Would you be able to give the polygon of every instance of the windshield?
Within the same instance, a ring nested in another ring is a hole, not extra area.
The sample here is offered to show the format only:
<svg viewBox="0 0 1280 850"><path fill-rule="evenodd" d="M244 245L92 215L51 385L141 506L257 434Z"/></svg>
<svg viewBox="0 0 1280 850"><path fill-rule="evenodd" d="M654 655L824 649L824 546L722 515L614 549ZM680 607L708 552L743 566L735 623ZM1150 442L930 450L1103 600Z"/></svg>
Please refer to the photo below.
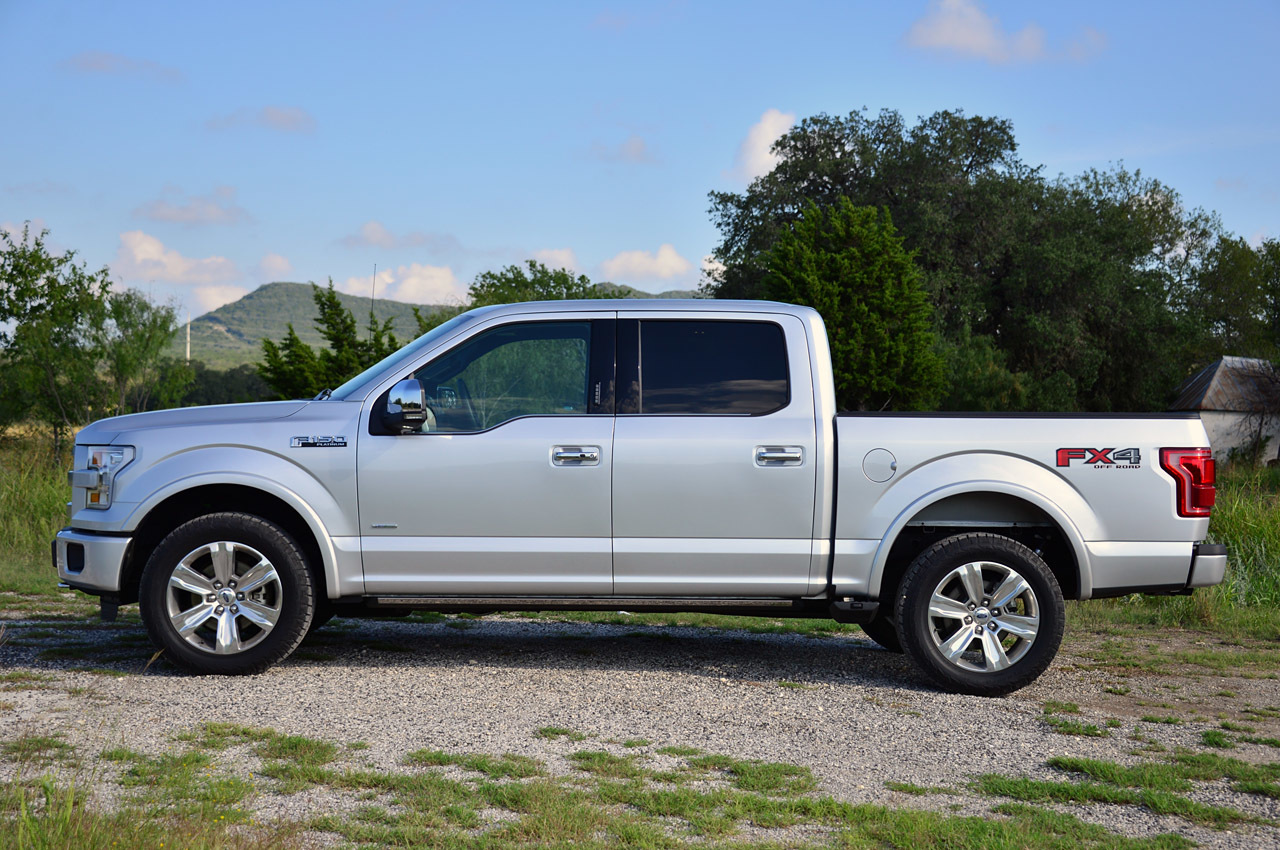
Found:
<svg viewBox="0 0 1280 850"><path fill-rule="evenodd" d="M474 313L463 313L433 329L414 341L389 355L332 391L330 398L340 400L347 400L350 395L358 391L367 383L375 379L398 361L412 359L416 353L432 346L437 341L450 335L458 328L474 319Z"/></svg>

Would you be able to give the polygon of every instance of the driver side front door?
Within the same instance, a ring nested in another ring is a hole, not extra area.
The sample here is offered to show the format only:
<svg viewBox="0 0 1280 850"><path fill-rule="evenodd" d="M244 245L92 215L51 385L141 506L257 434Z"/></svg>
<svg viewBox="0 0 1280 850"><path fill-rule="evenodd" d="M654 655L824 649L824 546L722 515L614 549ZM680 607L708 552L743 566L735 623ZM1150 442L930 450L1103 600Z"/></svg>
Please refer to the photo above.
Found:
<svg viewBox="0 0 1280 850"><path fill-rule="evenodd" d="M587 314L571 318L509 320L483 328L412 372L424 387L434 422L424 433L362 435L358 448L358 482L366 592L379 594L448 595L607 595L612 592L611 479L613 431L612 398L603 397L612 383L614 314Z"/></svg>

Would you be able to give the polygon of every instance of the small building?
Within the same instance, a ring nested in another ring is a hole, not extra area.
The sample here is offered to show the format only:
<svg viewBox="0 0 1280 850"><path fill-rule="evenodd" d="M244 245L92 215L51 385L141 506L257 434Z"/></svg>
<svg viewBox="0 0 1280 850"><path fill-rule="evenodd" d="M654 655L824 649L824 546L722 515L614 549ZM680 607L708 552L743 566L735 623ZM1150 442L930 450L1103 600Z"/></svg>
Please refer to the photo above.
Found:
<svg viewBox="0 0 1280 850"><path fill-rule="evenodd" d="M1264 359L1226 356L1208 365L1181 385L1169 410L1198 412L1208 433L1215 459L1220 462L1236 460L1274 463L1280 451L1280 368Z"/></svg>

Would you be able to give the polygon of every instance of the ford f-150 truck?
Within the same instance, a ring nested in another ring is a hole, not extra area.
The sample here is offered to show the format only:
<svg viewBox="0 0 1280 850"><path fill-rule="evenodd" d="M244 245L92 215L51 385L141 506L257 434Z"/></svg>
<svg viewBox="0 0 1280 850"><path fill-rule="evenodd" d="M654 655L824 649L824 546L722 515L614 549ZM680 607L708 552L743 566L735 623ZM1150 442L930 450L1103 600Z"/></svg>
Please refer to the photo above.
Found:
<svg viewBox="0 0 1280 850"><path fill-rule="evenodd" d="M1204 429L1195 415L1033 415L837 413L827 331L812 309L768 302L652 300L524 303L471 310L443 324L341 386L310 400L156 411L96 421L77 434L68 526L54 540L53 557L61 582L100 597L104 618L136 600L150 636L179 667L205 674L254 674L289 656L310 630L333 616L389 615L415 609L458 612L555 609L707 612L833 618L858 623L885 648L905 652L940 687L978 695L1001 695L1032 682L1052 662L1064 629L1064 601L1135 593L1185 593L1223 580L1226 548L1204 543L1214 498L1214 466Z"/></svg>

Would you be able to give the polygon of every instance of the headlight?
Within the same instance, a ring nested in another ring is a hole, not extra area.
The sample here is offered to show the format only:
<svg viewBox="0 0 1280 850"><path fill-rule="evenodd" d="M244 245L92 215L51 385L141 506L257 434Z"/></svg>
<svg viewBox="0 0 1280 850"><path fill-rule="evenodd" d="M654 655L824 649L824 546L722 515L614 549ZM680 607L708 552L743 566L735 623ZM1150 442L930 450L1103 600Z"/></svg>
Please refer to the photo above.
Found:
<svg viewBox="0 0 1280 850"><path fill-rule="evenodd" d="M104 510L110 506L112 499L114 479L118 472L134 458L134 448L127 446L87 446L88 469L71 470L68 474L69 482L73 488L82 488L86 490L86 507Z"/></svg>

